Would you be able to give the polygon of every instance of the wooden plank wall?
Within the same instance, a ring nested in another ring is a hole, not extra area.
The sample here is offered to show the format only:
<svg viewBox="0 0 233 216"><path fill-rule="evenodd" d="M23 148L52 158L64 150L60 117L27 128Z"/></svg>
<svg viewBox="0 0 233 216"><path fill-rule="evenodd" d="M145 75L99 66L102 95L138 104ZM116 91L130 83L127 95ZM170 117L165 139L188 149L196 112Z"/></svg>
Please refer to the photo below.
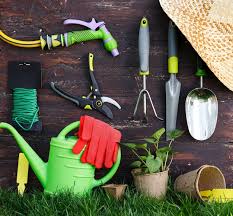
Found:
<svg viewBox="0 0 233 216"><path fill-rule="evenodd" d="M168 18L161 8L158 0L52 0L22 0L18 1L10 0L0 0L0 28L13 38L24 39L38 38L40 28L49 34L59 33L82 28L73 26L66 27L61 23L68 18L75 18L89 21L93 16L100 21L104 20L107 26L119 43L120 57L112 58L103 48L101 42L93 41L66 48L59 48L49 51L42 51L38 49L23 49L14 47L0 41L0 120L10 122L12 93L7 87L7 62L11 60L41 61L43 74L43 87L39 91L40 117L43 122L43 132L39 135L23 133L23 135L43 159L47 160L50 138L57 135L64 126L79 119L81 115L88 114L107 121L103 116L96 112L87 112L78 108L73 104L59 97L50 90L49 83L54 80L60 87L75 95L87 94L89 86L87 60L88 52L93 52L95 56L96 77L104 95L112 97L122 105L123 111L113 110L115 117L111 124L121 130L123 134L123 141L138 140L150 135L156 129L163 127L165 123L154 118L151 110L149 107L149 123L134 122L130 120L142 82L138 76L138 49L137 44L139 23L142 17L146 16L149 20L151 37L150 66L151 74L148 81L148 87L150 91L159 115L165 117L165 93L164 88L165 82L168 78L167 69L167 32ZM219 118L215 134L212 138L204 142L199 142L192 139L188 132L185 118L184 103L188 92L199 85L198 79L194 77L196 56L195 52L185 38L180 33L179 40L179 55L180 59L179 76L182 86L178 118L178 128L185 130L185 135L173 145L177 153L170 171L173 177L196 168L203 164L213 164L221 168L226 178L228 186L232 186L233 138L232 116L233 110L233 97L231 92L225 87L211 74L205 80L204 84L215 92L219 100ZM18 149L16 143L8 133L4 132L0 137L0 186L15 186ZM123 147L122 163L119 170L113 180L114 182L131 181L129 164L134 159L134 155ZM39 185L33 173L31 173L29 182L33 185Z"/></svg>

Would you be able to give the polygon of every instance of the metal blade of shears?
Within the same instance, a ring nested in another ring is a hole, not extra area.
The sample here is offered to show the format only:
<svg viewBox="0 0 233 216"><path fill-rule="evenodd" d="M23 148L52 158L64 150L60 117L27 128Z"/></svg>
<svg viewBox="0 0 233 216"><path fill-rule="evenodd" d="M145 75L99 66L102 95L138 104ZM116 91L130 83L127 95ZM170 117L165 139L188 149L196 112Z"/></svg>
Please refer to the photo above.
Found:
<svg viewBox="0 0 233 216"><path fill-rule="evenodd" d="M107 105L103 104L101 108L97 109L98 111L105 115L110 119L113 119L113 114L111 110Z"/></svg>
<svg viewBox="0 0 233 216"><path fill-rule="evenodd" d="M121 109L121 106L113 99L108 97L102 96L104 97L101 97L102 102L104 103L108 103L113 105L119 109Z"/></svg>

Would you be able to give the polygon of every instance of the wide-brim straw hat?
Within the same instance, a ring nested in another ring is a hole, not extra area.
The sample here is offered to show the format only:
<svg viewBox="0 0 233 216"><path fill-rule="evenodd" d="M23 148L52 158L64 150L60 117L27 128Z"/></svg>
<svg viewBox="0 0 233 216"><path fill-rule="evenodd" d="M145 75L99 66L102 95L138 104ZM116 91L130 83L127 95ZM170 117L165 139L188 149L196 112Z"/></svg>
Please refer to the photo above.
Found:
<svg viewBox="0 0 233 216"><path fill-rule="evenodd" d="M233 91L233 0L160 0L160 4L165 12L169 17L177 26L208 66L218 79L228 88Z"/></svg>

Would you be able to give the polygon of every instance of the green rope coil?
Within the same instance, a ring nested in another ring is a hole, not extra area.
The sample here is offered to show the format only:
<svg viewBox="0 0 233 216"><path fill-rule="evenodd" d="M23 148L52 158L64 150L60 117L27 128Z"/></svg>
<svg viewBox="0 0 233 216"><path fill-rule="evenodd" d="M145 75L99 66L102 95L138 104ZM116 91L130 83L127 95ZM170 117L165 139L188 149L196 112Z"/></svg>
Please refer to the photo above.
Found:
<svg viewBox="0 0 233 216"><path fill-rule="evenodd" d="M38 112L39 112L39 108L37 104L37 93L36 89L14 88L16 89L13 89L13 105L12 116L12 120L16 122L19 127L26 131L29 131L32 127L35 122L39 121ZM29 125L26 128L25 125Z"/></svg>

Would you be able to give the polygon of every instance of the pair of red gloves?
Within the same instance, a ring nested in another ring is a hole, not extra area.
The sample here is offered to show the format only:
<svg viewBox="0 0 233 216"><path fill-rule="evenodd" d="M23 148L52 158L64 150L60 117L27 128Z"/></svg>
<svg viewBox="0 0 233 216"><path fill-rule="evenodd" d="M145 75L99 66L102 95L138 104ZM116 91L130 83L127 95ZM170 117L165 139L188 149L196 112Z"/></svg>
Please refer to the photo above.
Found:
<svg viewBox="0 0 233 216"><path fill-rule="evenodd" d="M111 168L114 162L116 162L118 153L119 144L121 137L121 133L104 122L89 116L82 116L80 119L80 125L79 130L77 134L79 138L77 142L73 148L73 154L79 154L84 148L84 151L81 157L81 162L86 163L92 164L97 168L101 168L104 166L107 168Z"/></svg>

